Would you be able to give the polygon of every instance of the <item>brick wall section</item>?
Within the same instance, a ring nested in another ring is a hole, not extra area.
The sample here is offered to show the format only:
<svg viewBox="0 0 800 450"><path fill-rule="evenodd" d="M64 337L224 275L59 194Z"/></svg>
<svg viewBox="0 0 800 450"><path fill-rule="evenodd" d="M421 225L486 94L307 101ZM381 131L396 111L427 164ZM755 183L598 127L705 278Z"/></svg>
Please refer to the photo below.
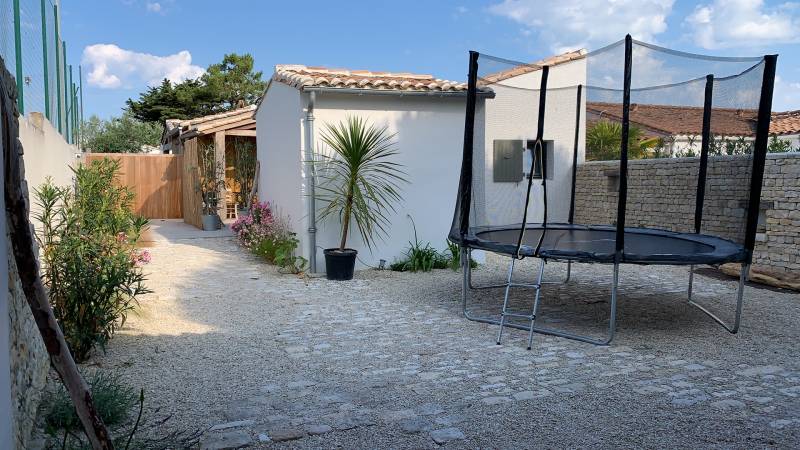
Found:
<svg viewBox="0 0 800 450"><path fill-rule="evenodd" d="M699 157L629 161L628 192L626 225L658 228L686 232L693 231ZM766 219L757 236L754 263L779 272L800 272L800 153L767 155L761 205ZM743 242L752 160L746 156L710 157L703 214L702 232ZM588 162L578 166L576 189L576 222L587 224L615 224L617 205L618 161Z"/></svg>

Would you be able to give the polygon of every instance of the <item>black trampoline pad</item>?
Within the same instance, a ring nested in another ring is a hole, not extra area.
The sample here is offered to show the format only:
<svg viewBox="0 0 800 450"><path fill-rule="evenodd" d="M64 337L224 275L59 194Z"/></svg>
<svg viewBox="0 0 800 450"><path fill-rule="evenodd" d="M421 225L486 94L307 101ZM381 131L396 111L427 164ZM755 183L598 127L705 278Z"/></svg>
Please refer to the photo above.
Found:
<svg viewBox="0 0 800 450"><path fill-rule="evenodd" d="M701 234L679 233L663 230L643 228L626 228L623 262L646 264L715 264L744 261L746 253L744 247L726 239ZM615 251L615 240L616 228L609 226L591 226L564 224L548 224L546 230L540 225L527 225L520 250L521 256L535 256L547 259L557 259L588 262L613 262ZM464 243L472 248L507 254L515 254L520 231L520 226L473 229ZM544 238L538 255L533 254L544 231Z"/></svg>

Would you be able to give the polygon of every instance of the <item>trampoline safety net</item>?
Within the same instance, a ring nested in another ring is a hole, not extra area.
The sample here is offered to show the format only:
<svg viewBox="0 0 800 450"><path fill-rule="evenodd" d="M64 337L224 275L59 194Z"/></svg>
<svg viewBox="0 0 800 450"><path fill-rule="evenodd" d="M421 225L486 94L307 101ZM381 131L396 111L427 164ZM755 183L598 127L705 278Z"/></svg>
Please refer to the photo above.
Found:
<svg viewBox="0 0 800 450"><path fill-rule="evenodd" d="M521 257L530 256L557 259L616 262L693 264L697 263L750 262L758 225L760 193L766 155L776 55L736 58L693 55L640 42L627 38L593 52L574 52L545 63L525 63L471 52L469 86L460 185L450 238L463 245ZM744 181L733 186L726 180L733 176Z"/></svg>

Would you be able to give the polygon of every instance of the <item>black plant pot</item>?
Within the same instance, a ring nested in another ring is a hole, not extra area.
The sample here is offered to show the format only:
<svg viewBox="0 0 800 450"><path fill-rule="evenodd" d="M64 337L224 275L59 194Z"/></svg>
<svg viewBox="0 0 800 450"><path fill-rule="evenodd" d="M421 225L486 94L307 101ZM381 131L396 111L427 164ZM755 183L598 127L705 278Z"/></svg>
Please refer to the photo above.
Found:
<svg viewBox="0 0 800 450"><path fill-rule="evenodd" d="M326 265L326 276L328 280L335 280L339 281L350 280L353 278L354 268L357 255L357 251L353 249L348 249L340 250L337 248L324 249Z"/></svg>

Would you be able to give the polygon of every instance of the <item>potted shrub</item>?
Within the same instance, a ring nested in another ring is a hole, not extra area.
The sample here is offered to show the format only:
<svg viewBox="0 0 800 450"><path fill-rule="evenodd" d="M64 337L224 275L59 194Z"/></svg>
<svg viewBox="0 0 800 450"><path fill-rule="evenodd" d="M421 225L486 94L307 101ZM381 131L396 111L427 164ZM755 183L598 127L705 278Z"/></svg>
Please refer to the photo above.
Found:
<svg viewBox="0 0 800 450"><path fill-rule="evenodd" d="M350 117L337 124L326 124L321 135L321 141L330 148L329 152L319 153L315 159L319 181L314 197L323 204L319 217L321 221L334 215L341 220L341 238L338 247L324 249L327 278L333 280L352 280L357 251L346 246L351 226L355 224L363 242L371 249L376 237L385 233L385 228L389 223L386 212L393 211L395 203L400 201L399 186L406 181L400 164L391 161L397 154L394 145L395 134L389 133L386 126L376 127L357 117Z"/></svg>
<svg viewBox="0 0 800 450"><path fill-rule="evenodd" d="M210 231L219 229L221 224L221 220L218 215L219 195L219 191L225 187L224 172L224 168L217 162L215 147L213 144L205 144L200 146L198 154L199 164L199 190L202 200L202 227L204 231Z"/></svg>
<svg viewBox="0 0 800 450"><path fill-rule="evenodd" d="M255 144L251 138L239 138L234 141L235 155L235 180L238 187L237 201L238 207L237 217L248 215L251 204L250 195L253 189L254 179L256 175L257 160Z"/></svg>

